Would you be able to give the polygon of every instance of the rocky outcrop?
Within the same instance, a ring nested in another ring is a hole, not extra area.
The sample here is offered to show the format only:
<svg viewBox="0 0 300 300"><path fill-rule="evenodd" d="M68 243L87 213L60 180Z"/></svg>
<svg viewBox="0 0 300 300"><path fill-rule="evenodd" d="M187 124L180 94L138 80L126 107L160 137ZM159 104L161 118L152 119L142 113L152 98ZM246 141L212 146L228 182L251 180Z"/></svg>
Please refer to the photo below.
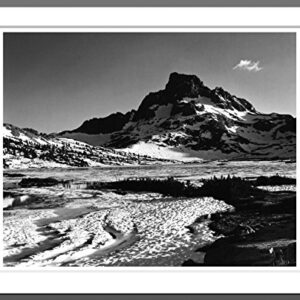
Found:
<svg viewBox="0 0 300 300"><path fill-rule="evenodd" d="M231 194L229 198L223 197L226 202L234 205L235 209L229 212L214 214L206 218L198 218L195 223L209 222L209 228L215 233L216 241L203 247L197 249L190 259L184 262L183 266L296 266L296 192L265 192L259 197L245 197L240 192L237 194ZM202 259L199 261L195 255L198 254Z"/></svg>
<svg viewBox="0 0 300 300"><path fill-rule="evenodd" d="M238 111L243 112L247 111L251 112L256 113L256 109L246 100L232 95L220 87L218 87L210 91L209 97L211 98L212 102L216 104L216 106L221 108L224 109L231 109L229 110L235 109Z"/></svg>
<svg viewBox="0 0 300 300"><path fill-rule="evenodd" d="M296 266L296 252L295 219L291 219L288 223L270 226L256 233L252 231L245 236L244 235L227 237L218 239L210 245L199 249L187 260L181 265L186 266L269 266ZM282 225L288 226L283 232ZM288 233L293 233L292 236Z"/></svg>
<svg viewBox="0 0 300 300"><path fill-rule="evenodd" d="M170 104L174 104L178 106L178 101L186 97L192 98L196 98L202 95L209 94L209 89L203 85L203 83L198 77L194 75L190 75L180 74L174 72L170 74L169 80L166 85L165 89L157 92L153 92L146 96L141 103L134 117L134 121L137 121L145 119L147 120L155 116L154 112L151 108L154 106L160 106ZM181 112L180 106L173 110L173 115Z"/></svg>
<svg viewBox="0 0 300 300"><path fill-rule="evenodd" d="M74 130L68 132L80 132L81 132L89 134L111 133L116 131L120 131L124 126L125 124L131 120L134 114L134 110L124 114L123 114L119 112L115 113L103 118L94 118L90 120L85 121L81 126ZM62 132L62 134L67 133L67 132Z"/></svg>
<svg viewBox="0 0 300 300"><path fill-rule="evenodd" d="M292 241L288 241L277 246L276 242L263 246L263 242L256 245L253 245L241 242L233 242L229 239L218 239L207 251L204 260L204 266L296 266L296 243ZM267 236L265 240L268 240Z"/></svg>

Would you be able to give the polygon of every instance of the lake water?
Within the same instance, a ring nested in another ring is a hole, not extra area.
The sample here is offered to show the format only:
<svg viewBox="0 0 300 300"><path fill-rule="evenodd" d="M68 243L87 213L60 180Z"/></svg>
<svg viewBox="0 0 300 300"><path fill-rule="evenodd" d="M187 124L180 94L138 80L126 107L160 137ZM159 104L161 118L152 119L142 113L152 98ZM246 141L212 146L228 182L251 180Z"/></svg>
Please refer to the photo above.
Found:
<svg viewBox="0 0 300 300"><path fill-rule="evenodd" d="M141 166L126 167L124 166L99 168L86 168L66 169L62 168L46 169L38 169L10 171L11 172L21 173L33 177L38 177L42 178L47 177L53 177L58 179L84 181L110 181L119 180L131 177L163 177L172 176L176 178L195 180L202 178L208 178L212 176L224 176L231 175L243 177L269 176L278 174L283 176L296 177L296 163L287 163L280 161L255 161L219 162L215 161L201 164L185 164L163 165ZM15 178L8 178L4 178L4 183L8 181L15 181Z"/></svg>

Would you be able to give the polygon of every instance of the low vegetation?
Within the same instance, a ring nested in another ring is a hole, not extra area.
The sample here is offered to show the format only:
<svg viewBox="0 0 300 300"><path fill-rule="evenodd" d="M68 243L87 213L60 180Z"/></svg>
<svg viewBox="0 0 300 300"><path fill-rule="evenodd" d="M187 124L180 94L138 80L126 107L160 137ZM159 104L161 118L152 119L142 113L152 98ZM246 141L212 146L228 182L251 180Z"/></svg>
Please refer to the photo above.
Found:
<svg viewBox="0 0 300 300"><path fill-rule="evenodd" d="M238 199L261 195L263 192L252 186L251 182L238 177L230 177L229 175L226 177L219 177L221 178L214 177L210 179L204 181L202 188L201 186L202 196L210 196L231 203Z"/></svg>
<svg viewBox="0 0 300 300"><path fill-rule="evenodd" d="M3 175L4 177L8 177L12 178L17 177L25 177L26 175L19 173L8 173L4 172Z"/></svg>
<svg viewBox="0 0 300 300"><path fill-rule="evenodd" d="M129 191L142 192L153 192L160 193L164 195L177 197L182 196L186 197L197 196L201 196L199 188L195 186L191 185L189 181L185 182L176 181L173 177L169 177L169 178L161 180L162 179L144 178L132 178L113 182L92 184L88 188L96 189L107 188L124 190Z"/></svg>
<svg viewBox="0 0 300 300"><path fill-rule="evenodd" d="M268 185L296 184L296 179L278 176L278 175L269 177L263 176L258 177L256 180L248 180L238 177L228 175L227 177L223 176L219 177L215 176L209 179L202 180L202 186L198 186L191 183L189 180L185 181L180 181L173 178L175 177L169 177L165 179L159 179L147 177L137 178L130 178L118 181L108 182L92 182L87 185L87 189L94 189L98 190L103 189L113 189L121 191L148 192L153 192L162 194L167 196L180 197L213 197L216 199L223 200L233 205L238 200L253 198L258 199L264 196L266 192L257 188L257 186ZM64 182L50 177L48 178L23 178L19 184L21 187L42 186L53 186Z"/></svg>
<svg viewBox="0 0 300 300"><path fill-rule="evenodd" d="M255 184L257 186L264 186L273 185L271 186L285 185L296 184L296 179L277 175L273 176L269 176L271 177L264 176L260 176L256 179Z"/></svg>
<svg viewBox="0 0 300 300"><path fill-rule="evenodd" d="M241 209L246 207L247 209L252 208L254 209L261 206L261 201L269 193L256 187L260 185L267 185L280 183L291 184L295 183L295 179L277 176L267 177L258 177L261 179L255 180L247 180L239 177L229 176L226 177L213 177L209 179L202 180L202 186L193 185L190 181L179 181L171 177L164 179L148 178L150 177L140 178L131 178L123 180L111 182L95 182L90 184L87 188L90 189L113 189L121 191L146 192L153 192L162 194L167 196L180 197L212 197L219 200L222 200L229 204Z"/></svg>
<svg viewBox="0 0 300 300"><path fill-rule="evenodd" d="M24 178L20 181L19 185L26 188L36 186L36 187L40 187L53 186L63 182L51 177L49 177L47 178Z"/></svg>
<svg viewBox="0 0 300 300"><path fill-rule="evenodd" d="M235 198L248 197L256 193L263 193L263 192L252 186L250 182L240 178L227 176L219 178L214 177L210 179L203 181L203 185L201 187L194 185L189 181L179 181L171 177L166 179L144 178L132 178L119 181L104 183L93 183L87 188L98 189L118 189L127 191L144 192L154 192L169 196L180 197L199 197L210 196L218 199L227 200L231 200Z"/></svg>

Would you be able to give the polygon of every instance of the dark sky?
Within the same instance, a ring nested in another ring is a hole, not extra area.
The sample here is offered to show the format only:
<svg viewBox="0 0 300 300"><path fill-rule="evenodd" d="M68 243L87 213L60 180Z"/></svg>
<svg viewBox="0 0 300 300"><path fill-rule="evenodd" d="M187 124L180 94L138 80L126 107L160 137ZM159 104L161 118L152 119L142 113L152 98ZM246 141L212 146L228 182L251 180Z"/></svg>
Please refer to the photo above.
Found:
<svg viewBox="0 0 300 300"><path fill-rule="evenodd" d="M150 92L164 88L170 73L174 71L198 75L210 89L220 85L234 95L248 99L259 111L286 113L295 115L296 105L296 36L292 33L6 33L4 37L4 121L22 127L30 127L43 132L53 132L77 128L84 120L96 117L102 117L117 111L125 112L138 106L144 97Z"/></svg>

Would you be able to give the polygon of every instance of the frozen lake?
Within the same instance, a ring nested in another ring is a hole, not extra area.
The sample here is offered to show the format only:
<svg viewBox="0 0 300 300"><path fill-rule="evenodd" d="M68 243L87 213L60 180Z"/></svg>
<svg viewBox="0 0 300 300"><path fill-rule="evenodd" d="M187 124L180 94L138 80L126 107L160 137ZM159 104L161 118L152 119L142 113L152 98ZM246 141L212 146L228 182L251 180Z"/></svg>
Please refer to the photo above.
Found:
<svg viewBox="0 0 300 300"><path fill-rule="evenodd" d="M20 173L30 177L53 177L57 179L72 180L72 184L47 187L39 187L22 188L16 185L22 177L4 177L4 190L6 194L4 201L4 262L6 266L144 266L180 266L199 245L214 241L216 238L205 222L197 225L196 234L191 235L189 227L199 216L232 209L230 205L212 198L172 198L153 193L119 193L115 191L90 190L86 188L85 182L96 181L113 181L133 177L165 177L172 176L178 179L196 181L201 178L207 178L212 176L231 175L246 177L268 176L277 174L296 178L296 164L275 161L219 162L198 164L152 166L67 169L49 169L4 171L8 173ZM10 207L11 203L17 199L21 202L20 206Z"/></svg>
<svg viewBox="0 0 300 300"><path fill-rule="evenodd" d="M155 166L138 166L128 167L122 166L99 168L82 168L66 169L62 168L46 169L39 169L8 171L6 172L12 172L21 173L33 177L52 177L65 180L92 181L110 181L119 180L131 177L165 177L172 176L176 178L195 180L202 178L208 178L212 176L231 175L242 177L270 176L278 174L283 176L296 177L296 163L288 163L280 161L235 161L227 162L213 161L213 162L190 164L159 165ZM8 181L14 181L14 178L4 178L4 183Z"/></svg>

